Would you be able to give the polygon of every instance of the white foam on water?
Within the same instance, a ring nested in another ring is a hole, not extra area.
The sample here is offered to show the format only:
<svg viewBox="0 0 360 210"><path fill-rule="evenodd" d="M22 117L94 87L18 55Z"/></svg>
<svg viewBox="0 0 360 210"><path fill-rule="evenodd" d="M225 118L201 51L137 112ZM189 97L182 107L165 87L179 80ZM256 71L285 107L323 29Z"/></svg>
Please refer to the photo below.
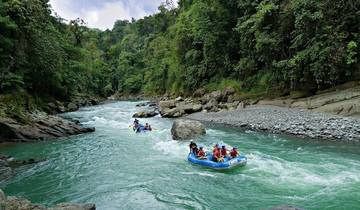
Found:
<svg viewBox="0 0 360 210"><path fill-rule="evenodd" d="M175 157L177 157L183 159L187 156L189 152L189 148L187 143L184 143L172 140L168 140L170 141L161 141L156 143L153 147L153 149L160 151L165 155L169 155Z"/></svg>
<svg viewBox="0 0 360 210"><path fill-rule="evenodd" d="M216 177L216 175L203 172L179 172L184 175L189 175L193 176L191 175L196 175L208 177Z"/></svg>
<svg viewBox="0 0 360 210"><path fill-rule="evenodd" d="M125 122L120 122L115 120L107 119L103 117L94 117L90 120L92 121L85 122L82 124L86 125L90 125L98 127L98 126L105 127L105 126L108 127L119 129L129 129L129 124Z"/></svg>
<svg viewBox="0 0 360 210"><path fill-rule="evenodd" d="M255 179L261 179L269 184L276 185L303 186L301 187L311 186L328 187L341 186L354 183L355 182L360 182L360 175L359 171L353 170L343 170L343 166L341 165L332 164L330 169L326 165L307 163L294 162L288 161L275 157L267 156L260 153L248 155L249 165L251 164L251 168L248 170L254 172L254 176L258 175L262 177L255 177Z"/></svg>
<svg viewBox="0 0 360 210"><path fill-rule="evenodd" d="M207 129L206 131L208 135L215 136L222 136L227 135L227 133L223 131L219 130L211 129Z"/></svg>

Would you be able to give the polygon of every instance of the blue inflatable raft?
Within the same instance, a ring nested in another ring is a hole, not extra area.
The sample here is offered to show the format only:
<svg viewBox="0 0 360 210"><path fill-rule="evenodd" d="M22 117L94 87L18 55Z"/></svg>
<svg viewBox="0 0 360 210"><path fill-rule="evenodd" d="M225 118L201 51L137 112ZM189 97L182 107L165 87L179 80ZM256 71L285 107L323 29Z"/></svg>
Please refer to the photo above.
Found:
<svg viewBox="0 0 360 210"><path fill-rule="evenodd" d="M245 166L247 162L247 158L245 156L241 155L237 157L232 159L228 157L227 156L224 160L224 162L217 162L213 161L213 157L212 154L207 154L207 159L203 160L202 159L198 159L193 153L190 153L188 156L188 161L194 164L195 164L211 168L213 169L224 170L233 168L237 166Z"/></svg>

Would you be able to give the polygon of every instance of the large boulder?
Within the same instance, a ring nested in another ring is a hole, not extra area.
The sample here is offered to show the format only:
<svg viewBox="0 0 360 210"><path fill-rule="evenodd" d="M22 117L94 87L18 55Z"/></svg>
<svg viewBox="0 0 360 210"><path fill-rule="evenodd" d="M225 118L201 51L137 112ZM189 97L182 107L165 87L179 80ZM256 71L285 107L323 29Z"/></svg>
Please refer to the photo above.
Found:
<svg viewBox="0 0 360 210"><path fill-rule="evenodd" d="M236 91L235 90L233 87L226 87L223 91L223 93L222 91L223 96L229 96L235 94Z"/></svg>
<svg viewBox="0 0 360 210"><path fill-rule="evenodd" d="M231 87L226 87L221 93L221 99L219 99L223 102L228 102L228 99L235 94L235 89Z"/></svg>
<svg viewBox="0 0 360 210"><path fill-rule="evenodd" d="M218 101L214 98L212 99L205 104L203 108L209 111L217 111L218 107L217 107L218 105Z"/></svg>
<svg viewBox="0 0 360 210"><path fill-rule="evenodd" d="M32 113L27 116L29 122L25 123L14 119L6 118L0 118L0 143L8 141L9 142L17 141L21 142L32 141L62 137L67 137L67 136L95 131L95 128L86 128L64 119L57 116L49 115L43 112L36 111Z"/></svg>
<svg viewBox="0 0 360 210"><path fill-rule="evenodd" d="M180 120L176 120L173 124L171 129L171 133L174 140L183 140L190 139L206 134L206 131L205 127L201 122L192 120L186 120L182 119Z"/></svg>
<svg viewBox="0 0 360 210"><path fill-rule="evenodd" d="M177 108L171 108L173 109L167 108L161 111L161 116L165 118L177 118L183 116L185 114L184 110L180 109L176 107Z"/></svg>
<svg viewBox="0 0 360 210"><path fill-rule="evenodd" d="M214 91L210 93L210 98L213 99L214 99L218 102L220 102L221 101L223 96L222 92L218 90L219 91Z"/></svg>
<svg viewBox="0 0 360 210"><path fill-rule="evenodd" d="M148 118L156 116L158 114L154 111L142 111L135 113L133 116L133 118Z"/></svg>
<svg viewBox="0 0 360 210"><path fill-rule="evenodd" d="M70 102L67 106L67 110L70 112L77 111L79 109L78 105L77 105L74 103Z"/></svg>
<svg viewBox="0 0 360 210"><path fill-rule="evenodd" d="M192 103L180 102L182 103L178 103L177 106L178 109L183 111L184 113L189 114L190 114L201 111L202 109L202 105L200 104L196 104Z"/></svg>
<svg viewBox="0 0 360 210"><path fill-rule="evenodd" d="M176 101L174 100L168 100L166 101L161 101L159 102L159 106L160 110L168 109L172 109L172 108L176 107Z"/></svg>

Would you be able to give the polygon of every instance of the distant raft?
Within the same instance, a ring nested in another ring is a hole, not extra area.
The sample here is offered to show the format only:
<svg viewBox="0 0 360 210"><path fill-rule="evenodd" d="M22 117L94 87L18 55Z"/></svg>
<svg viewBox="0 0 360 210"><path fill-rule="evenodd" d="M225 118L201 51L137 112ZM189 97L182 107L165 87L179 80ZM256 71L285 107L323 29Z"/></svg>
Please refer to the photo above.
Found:
<svg viewBox="0 0 360 210"><path fill-rule="evenodd" d="M241 155L235 158L230 158L228 157L224 158L224 162L217 162L213 161L213 156L210 154L207 155L207 159L205 160L199 159L193 154L195 153L190 153L188 156L188 161L194 164L195 164L207 167L214 169L220 170L224 170L231 169L235 167L241 166L245 166L247 162L247 158L243 155Z"/></svg>
<svg viewBox="0 0 360 210"><path fill-rule="evenodd" d="M140 124L137 128L134 127L132 128L136 133L149 132L153 130L149 130L145 128L146 127Z"/></svg>

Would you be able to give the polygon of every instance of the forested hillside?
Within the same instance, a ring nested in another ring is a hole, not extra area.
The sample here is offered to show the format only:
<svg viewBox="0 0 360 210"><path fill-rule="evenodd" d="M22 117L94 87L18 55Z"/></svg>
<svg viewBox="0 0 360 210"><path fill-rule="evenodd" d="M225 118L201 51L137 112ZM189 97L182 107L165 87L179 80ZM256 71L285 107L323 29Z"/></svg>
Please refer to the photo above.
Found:
<svg viewBox="0 0 360 210"><path fill-rule="evenodd" d="M87 28L81 20L74 20L67 24L59 17L55 17L51 15L51 9L47 0L0 0L0 93L5 93L25 90L30 93L43 97L50 96L61 99L66 99L72 94L78 92L92 92L96 94L104 94L105 80L106 72L108 68L102 57L102 52L99 48L98 43L100 31Z"/></svg>
<svg viewBox="0 0 360 210"><path fill-rule="evenodd" d="M0 92L4 93L15 90L25 90L32 94L49 95L56 98L67 98L76 93L88 93L106 96L117 92L131 94L143 93L153 95L168 93L188 94L201 87L209 91L231 85L240 92L259 94L275 93L281 95L291 90L299 90L312 92L337 85L347 81L360 79L360 1L302 0L180 0L176 7L170 0L160 6L158 13L139 20L126 21L118 20L112 30L102 31L87 28L82 20L75 20L68 23L60 18L52 15L48 0L0 0Z"/></svg>

